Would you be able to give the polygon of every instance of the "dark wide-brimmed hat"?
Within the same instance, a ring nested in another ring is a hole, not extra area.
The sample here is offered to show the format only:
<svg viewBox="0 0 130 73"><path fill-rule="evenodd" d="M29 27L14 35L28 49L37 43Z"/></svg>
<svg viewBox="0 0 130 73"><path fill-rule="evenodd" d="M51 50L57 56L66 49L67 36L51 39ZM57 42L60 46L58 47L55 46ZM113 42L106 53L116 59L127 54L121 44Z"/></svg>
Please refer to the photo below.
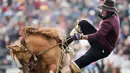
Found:
<svg viewBox="0 0 130 73"><path fill-rule="evenodd" d="M115 3L113 0L105 0L105 2L100 6L98 8L109 11L118 13L120 11L116 8Z"/></svg>

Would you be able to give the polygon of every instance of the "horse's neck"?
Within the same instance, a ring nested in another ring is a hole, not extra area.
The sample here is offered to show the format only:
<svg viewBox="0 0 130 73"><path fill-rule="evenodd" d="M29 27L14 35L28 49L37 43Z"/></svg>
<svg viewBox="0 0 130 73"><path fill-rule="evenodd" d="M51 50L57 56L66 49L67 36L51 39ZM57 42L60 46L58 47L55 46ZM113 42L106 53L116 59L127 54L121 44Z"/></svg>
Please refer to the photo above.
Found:
<svg viewBox="0 0 130 73"><path fill-rule="evenodd" d="M27 36L29 37L25 38L25 42L28 49L31 50L36 53L40 53L40 52L49 48L52 46L56 45L57 43L55 39L51 38L44 37L40 36L34 36L36 35L32 36Z"/></svg>

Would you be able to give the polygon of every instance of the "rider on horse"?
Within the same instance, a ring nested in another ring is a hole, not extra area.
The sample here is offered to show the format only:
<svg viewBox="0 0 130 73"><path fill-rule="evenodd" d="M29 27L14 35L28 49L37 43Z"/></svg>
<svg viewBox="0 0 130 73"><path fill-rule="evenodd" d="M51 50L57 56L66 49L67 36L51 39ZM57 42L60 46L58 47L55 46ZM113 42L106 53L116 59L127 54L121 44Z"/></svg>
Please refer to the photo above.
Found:
<svg viewBox="0 0 130 73"><path fill-rule="evenodd" d="M107 0L98 8L102 9L102 14L101 12L100 16L102 19L100 23L99 24L99 28L98 30L93 26L86 20L80 20L73 30L72 29L71 36L69 38L71 37L71 39L65 43L64 44L66 45L71 43L72 41L77 40L83 39L88 40L88 41L91 46L91 48L82 56L74 62L70 63L72 64L68 66L66 66L58 73L74 73L81 72L81 70L80 69L88 65L93 62L106 57L112 52L116 45L117 40L119 35L120 27L120 21L119 17L117 13L119 12L115 6L115 2L112 0ZM73 33L78 32L75 34Z"/></svg>

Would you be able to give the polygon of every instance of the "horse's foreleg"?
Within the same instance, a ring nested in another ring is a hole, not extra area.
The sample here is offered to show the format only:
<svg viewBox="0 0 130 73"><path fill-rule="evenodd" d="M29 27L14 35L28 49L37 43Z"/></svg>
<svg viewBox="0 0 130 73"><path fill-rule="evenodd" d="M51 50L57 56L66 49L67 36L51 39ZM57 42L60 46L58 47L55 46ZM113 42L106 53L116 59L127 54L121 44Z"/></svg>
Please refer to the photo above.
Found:
<svg viewBox="0 0 130 73"><path fill-rule="evenodd" d="M53 64L49 65L49 73L55 73L56 69L56 64Z"/></svg>

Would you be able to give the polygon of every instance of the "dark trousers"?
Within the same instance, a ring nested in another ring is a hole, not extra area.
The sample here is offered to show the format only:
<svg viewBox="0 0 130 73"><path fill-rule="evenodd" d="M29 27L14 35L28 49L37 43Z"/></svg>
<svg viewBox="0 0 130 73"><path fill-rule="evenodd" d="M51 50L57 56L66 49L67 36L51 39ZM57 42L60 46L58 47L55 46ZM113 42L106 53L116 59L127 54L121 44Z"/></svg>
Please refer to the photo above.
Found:
<svg viewBox="0 0 130 73"><path fill-rule="evenodd" d="M95 42L89 41L89 42L91 46L91 47L85 54L75 61L75 63L80 67L78 68L82 68L88 65L93 62L106 57L110 54L110 52L102 48L100 44ZM81 28L83 34L85 35L89 34L94 33L97 31L94 26L91 25L88 21L84 20L82 20L82 22L81 20L79 24ZM72 39L67 42L68 44L72 42L73 40Z"/></svg>

